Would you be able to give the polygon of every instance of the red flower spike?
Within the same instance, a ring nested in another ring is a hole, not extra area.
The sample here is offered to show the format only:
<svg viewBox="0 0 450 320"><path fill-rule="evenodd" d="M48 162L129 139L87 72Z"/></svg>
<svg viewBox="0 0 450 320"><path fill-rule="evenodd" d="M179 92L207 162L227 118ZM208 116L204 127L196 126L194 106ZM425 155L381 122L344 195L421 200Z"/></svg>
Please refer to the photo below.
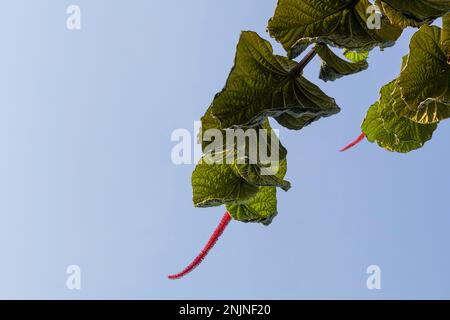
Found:
<svg viewBox="0 0 450 320"><path fill-rule="evenodd" d="M344 152L350 149L358 144L363 140L366 138L366 134L364 133L362 133L356 140L341 150L340 151L340 152Z"/></svg>
<svg viewBox="0 0 450 320"><path fill-rule="evenodd" d="M231 216L229 212L226 212L222 219L202 251L200 253L184 270L177 274L167 276L171 280L176 280L181 278L185 276L199 266L204 259L208 254L209 252L214 246L224 231L231 220Z"/></svg>

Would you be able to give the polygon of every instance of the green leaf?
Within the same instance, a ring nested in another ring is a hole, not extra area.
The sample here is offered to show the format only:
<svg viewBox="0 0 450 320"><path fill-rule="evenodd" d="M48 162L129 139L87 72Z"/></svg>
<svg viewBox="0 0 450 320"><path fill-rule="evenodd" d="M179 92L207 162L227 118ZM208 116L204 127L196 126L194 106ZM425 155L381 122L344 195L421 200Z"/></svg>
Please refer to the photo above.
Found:
<svg viewBox="0 0 450 320"><path fill-rule="evenodd" d="M353 51L346 49L344 49L343 53L345 57L349 60L353 62L359 62L367 60L369 56L369 52L367 51L362 51L356 52L358 51Z"/></svg>
<svg viewBox="0 0 450 320"><path fill-rule="evenodd" d="M449 13L443 17L443 26L442 33L441 46L444 52L447 56L447 60L449 63L450 59L450 13Z"/></svg>
<svg viewBox="0 0 450 320"><path fill-rule="evenodd" d="M239 162L240 158L235 156L231 158L229 150L223 152L222 157L222 162L217 163L213 161L218 161L218 157L208 157L206 154L199 163L193 173L192 180L194 205L197 207L206 207L217 206L225 204L234 219L246 222L260 222L268 225L276 214L276 187L279 187L286 191L291 187L290 183L284 179L287 169L287 162L285 158L269 165L243 163ZM266 129L270 127L267 121L263 127Z"/></svg>
<svg viewBox="0 0 450 320"><path fill-rule="evenodd" d="M279 0L274 17L269 21L268 30L271 36L281 43L290 57L296 57L310 42L323 42L333 46L353 50L369 50L378 46L382 48L392 46L402 33L402 29L391 25L388 19L384 17L381 18L381 29L370 30L367 25L367 10L371 4L366 0L357 1L353 0Z"/></svg>
<svg viewBox="0 0 450 320"><path fill-rule="evenodd" d="M258 193L251 198L245 201L238 201L227 204L227 209L230 213L233 219L244 222L258 222L269 225L277 214L277 200L276 195L277 191L275 187L271 187L269 182L268 186L264 186L264 181L257 181L262 178L265 179L278 179L278 181L283 181L287 168L285 160L280 163L276 176L262 176L258 175L254 176L253 172L240 172L241 176L251 183L257 182L261 186ZM289 182L284 189L286 191L290 186Z"/></svg>
<svg viewBox="0 0 450 320"><path fill-rule="evenodd" d="M235 160L237 161L238 159L246 161L251 159L255 164L255 162L262 167L261 161L265 162L270 161L281 161L286 159L287 154L287 150L281 143L278 137L267 119L260 125L254 127L235 129L221 129L219 122L211 115L210 108L202 118L202 124L199 136L199 141L202 145L203 152L213 157L216 152L220 153L234 151ZM226 131L231 131L231 133L236 134L240 131L243 137L252 136L248 131L253 131L256 138L256 142L245 139L238 139L233 136L228 136ZM260 147L265 147L267 150L261 150ZM265 156L269 159L261 159L262 156ZM234 139L228 142L227 139ZM219 141L214 140L219 139Z"/></svg>
<svg viewBox="0 0 450 320"><path fill-rule="evenodd" d="M291 187L291 183L283 179L286 173L287 169L287 160L283 160L278 163L275 163L271 166L265 166L248 164L238 165L236 167L238 174L249 183L256 186L273 186L282 188L284 191L288 191Z"/></svg>
<svg viewBox="0 0 450 320"><path fill-rule="evenodd" d="M426 125L417 123L406 118L397 116L392 108L392 94L395 89L395 81L392 81L381 89L380 95L380 100L371 106L362 125L362 130L366 135L370 142L377 142L379 146L387 150L395 152L406 153L416 149L420 148L428 141L432 138L433 132L437 129L437 124L430 124Z"/></svg>
<svg viewBox="0 0 450 320"><path fill-rule="evenodd" d="M209 131L210 130L220 130L222 134L222 138L223 136L223 132L220 126L220 121L212 115L211 108L212 107L208 108L205 114L201 119L201 127L198 138L198 142L202 144L202 150L204 151L207 146L214 141L208 141L205 137L205 133Z"/></svg>
<svg viewBox="0 0 450 320"><path fill-rule="evenodd" d="M266 225L269 225L277 214L277 207L276 188L272 187L261 187L259 192L253 197L246 202L238 203L232 203L227 205L227 211L231 214L232 218L238 221L245 222L255 222L262 223Z"/></svg>
<svg viewBox="0 0 450 320"><path fill-rule="evenodd" d="M208 207L217 206L228 203L238 201L243 201L248 199L255 195L259 190L259 188L249 183L237 174L232 165L224 164L209 163L205 158L202 158L192 174L193 200L195 207Z"/></svg>
<svg viewBox="0 0 450 320"><path fill-rule="evenodd" d="M193 199L195 207L210 207L225 204L234 219L245 222L260 222L268 225L276 214L276 186L280 187L287 191L290 187L290 183L284 180L287 169L287 164L286 160L280 161L278 167L259 167L258 165L242 164L218 164L210 162L205 156L199 163L194 171L192 178L192 183L194 195Z"/></svg>
<svg viewBox="0 0 450 320"><path fill-rule="evenodd" d="M259 187L279 187L286 191L290 190L291 184L283 179L287 170L287 162L283 153L284 158L267 164L263 163L253 163L246 157L243 158L229 149L218 154L210 155L204 155L192 174L193 197L194 205L198 207L208 207L235 202L242 202L247 200L255 195L259 191Z"/></svg>
<svg viewBox="0 0 450 320"><path fill-rule="evenodd" d="M265 121L269 115L277 119L283 115L294 118L297 122L295 129L301 129L305 125L324 117L338 113L340 110L333 99L324 94L319 88L301 76L297 76L291 72L297 65L297 63L284 57L274 55L270 43L262 39L255 32L243 32L239 41L234 66L227 81L225 88L216 96L211 106L211 114L219 120L221 128L257 126Z"/></svg>
<svg viewBox="0 0 450 320"><path fill-rule="evenodd" d="M333 81L341 77L357 73L367 69L368 65L367 61L363 61L354 63L352 62L346 61L340 58L330 50L328 46L324 44L317 44L315 47L316 52L319 56L322 62L319 78L325 81Z"/></svg>
<svg viewBox="0 0 450 320"><path fill-rule="evenodd" d="M318 119L316 113L311 113L305 112L298 117L294 115L286 114L282 114L279 116L275 117L275 120L282 126L288 129L293 130L300 130L305 127L314 122Z"/></svg>
<svg viewBox="0 0 450 320"><path fill-rule="evenodd" d="M274 186L261 186L258 193L246 201L236 201L236 202L227 204L227 209L235 220L246 222L257 222L269 225L277 214L277 200L276 195L277 191ZM275 177L281 181L284 179L287 170L286 161L281 161ZM241 174L249 181L254 182L251 174Z"/></svg>
<svg viewBox="0 0 450 320"><path fill-rule="evenodd" d="M447 57L442 48L441 35L442 33L440 28L433 26L422 26L418 32L412 37L410 45L410 54L403 61L403 65L401 73L396 84L398 87L393 92L393 107L397 115L403 116L417 122L426 124L438 122L450 117L450 66L447 62Z"/></svg>
<svg viewBox="0 0 450 320"><path fill-rule="evenodd" d="M329 97L322 92L320 88L302 76L295 83L293 92L285 95L282 99L287 100L297 101L298 105L303 105L303 108L297 108L283 113L273 118L281 125L292 130L300 130L323 117L328 117L337 113L341 110L340 109L335 102L335 100Z"/></svg>
<svg viewBox="0 0 450 320"><path fill-rule="evenodd" d="M376 3L380 8L383 14L389 19L390 23L397 26L401 28L414 27L419 28L423 24L429 24L434 20L432 19L420 20L416 18L410 18L405 14L397 10L387 3L379 0L377 0Z"/></svg>
<svg viewBox="0 0 450 320"><path fill-rule="evenodd" d="M445 14L450 11L450 1L446 0L382 0L382 1L401 13L406 17L412 20L414 20L420 23L425 22L430 19L433 20L444 15Z"/></svg>
<svg viewBox="0 0 450 320"><path fill-rule="evenodd" d="M437 123L445 119L450 118L450 106L448 102L441 101L433 98L428 98L419 104L415 110L410 109L402 98L400 93L400 89L396 86L392 94L392 103L393 109L397 116L405 117L415 122L422 124L428 124Z"/></svg>

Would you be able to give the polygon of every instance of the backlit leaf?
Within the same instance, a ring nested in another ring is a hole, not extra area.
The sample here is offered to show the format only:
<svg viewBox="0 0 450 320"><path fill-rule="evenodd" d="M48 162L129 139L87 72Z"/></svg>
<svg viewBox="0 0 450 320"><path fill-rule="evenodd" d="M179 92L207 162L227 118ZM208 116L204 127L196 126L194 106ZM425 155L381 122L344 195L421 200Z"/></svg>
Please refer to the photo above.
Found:
<svg viewBox="0 0 450 320"><path fill-rule="evenodd" d="M450 118L450 108L449 103L433 98L429 98L420 103L415 110L411 110L404 101L401 96L399 87L397 85L392 94L392 104L394 112L399 116L405 117L409 119L418 123L425 124L437 123L445 119Z"/></svg>
<svg viewBox="0 0 450 320"><path fill-rule="evenodd" d="M344 49L343 53L345 57L349 60L353 62L359 62L367 60L369 56L369 52L367 51L353 51L346 49Z"/></svg>
<svg viewBox="0 0 450 320"><path fill-rule="evenodd" d="M293 75L297 63L284 57L274 55L270 43L262 39L255 32L243 32L238 45L234 66L227 81L225 88L216 96L211 106L211 114L219 121L221 128L258 126L270 116L274 118L283 125L283 121L278 120L282 115L296 120L295 129L300 129L304 126L323 117L329 116L338 113L340 110L333 99L324 94L319 88L300 75Z"/></svg>
<svg viewBox="0 0 450 320"><path fill-rule="evenodd" d="M323 44L316 44L315 49L322 62L319 78L325 81L333 81L344 76L354 74L367 69L369 64L365 60L358 62L350 62L342 59L337 56L327 45Z"/></svg>
<svg viewBox="0 0 450 320"><path fill-rule="evenodd" d="M429 125L420 124L404 117L398 117L392 108L392 94L395 88L395 81L392 81L381 89L380 100L371 106L362 125L362 130L366 135L369 141L373 142L377 142L379 146L393 152L397 152L406 153L422 147L426 142L432 138L433 132L437 129L437 124L427 124Z"/></svg>
<svg viewBox="0 0 450 320"><path fill-rule="evenodd" d="M254 164L247 162L238 162L238 158L226 151L221 154L222 158L205 155L198 164L195 169L192 176L193 197L194 205L198 207L205 207L218 206L224 204L244 202L256 195L259 191L261 187L279 187L286 191L291 187L290 182L283 180L287 170L287 163L285 159L265 165L260 163Z"/></svg>
<svg viewBox="0 0 450 320"><path fill-rule="evenodd" d="M232 203L227 205L227 210L235 220L243 222L257 222L269 225L277 214L277 199L276 195L277 191L275 187L261 187L259 192L253 197L246 202L238 203Z"/></svg>
<svg viewBox="0 0 450 320"><path fill-rule="evenodd" d="M222 164L208 163L203 157L192 174L193 200L195 207L206 207L217 206L231 202L247 200L256 194L259 190L259 188L249 183L235 172L232 165L226 164Z"/></svg>
<svg viewBox="0 0 450 320"><path fill-rule="evenodd" d="M393 108L397 115L406 117L416 122L426 124L435 123L445 119L450 118L450 66L447 62L447 57L442 46L443 40L441 29L437 27L422 26L418 32L413 36L410 46L410 54L403 61L402 71L393 91Z"/></svg>
<svg viewBox="0 0 450 320"><path fill-rule="evenodd" d="M400 75L398 82L401 92L403 98L411 110L415 110L423 101L429 98L435 98L439 99L449 94L450 66L447 62L447 57L443 51L440 44L441 40L441 29L434 26L422 26L419 31L415 33L411 40L410 47L410 52L405 66Z"/></svg>

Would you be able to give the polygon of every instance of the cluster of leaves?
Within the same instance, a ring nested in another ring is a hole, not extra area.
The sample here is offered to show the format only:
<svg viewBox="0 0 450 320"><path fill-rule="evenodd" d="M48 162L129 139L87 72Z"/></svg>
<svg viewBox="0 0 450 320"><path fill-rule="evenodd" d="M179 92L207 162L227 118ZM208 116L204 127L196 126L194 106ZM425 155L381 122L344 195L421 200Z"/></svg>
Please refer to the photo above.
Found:
<svg viewBox="0 0 450 320"><path fill-rule="evenodd" d="M406 153L422 147L426 142L430 140L440 121L450 118L450 65L449 61L450 53L450 17L446 16L443 20L443 28L425 25L421 26L411 39L409 55L404 57L399 77L386 85L381 89L379 101L371 106L362 125L362 129L371 143L376 141L381 147L390 151Z"/></svg>
<svg viewBox="0 0 450 320"><path fill-rule="evenodd" d="M279 0L275 13L268 25L268 33L286 49L286 56L274 55L271 44L254 32L248 31L242 33L237 48L234 65L223 90L217 94L202 119L202 130L200 137L204 151L210 146L204 136L211 129L223 132L229 128L247 130L271 130L268 118L273 118L280 126L297 131L318 120L338 113L340 109L333 98L329 97L318 87L303 76L303 69L316 54L322 62L319 78L325 81L333 81L341 77L362 71L368 68L367 58L370 50L376 47L384 48L394 45L405 27L420 27L411 42L411 53L405 58L400 77L382 88L380 100L371 107L363 125L363 130L370 141L377 141L383 147L390 150L405 152L419 147L430 138L438 122L450 116L449 102L450 98L449 31L447 18L442 29L429 25L433 20L450 12L450 0L383 0L375 2L382 9L381 28L372 30L367 27L367 8L372 4L367 0ZM262 163L242 164L235 158L226 163L214 163L206 154L197 166L192 177L194 206L207 207L225 205L232 218L239 221L269 224L277 213L276 188L287 191L291 184L284 180L287 168L287 150L280 144L278 171L271 174ZM344 57L339 57L329 47L344 48ZM299 63L293 60L311 46L312 48ZM224 146L222 154L225 159L232 150Z"/></svg>

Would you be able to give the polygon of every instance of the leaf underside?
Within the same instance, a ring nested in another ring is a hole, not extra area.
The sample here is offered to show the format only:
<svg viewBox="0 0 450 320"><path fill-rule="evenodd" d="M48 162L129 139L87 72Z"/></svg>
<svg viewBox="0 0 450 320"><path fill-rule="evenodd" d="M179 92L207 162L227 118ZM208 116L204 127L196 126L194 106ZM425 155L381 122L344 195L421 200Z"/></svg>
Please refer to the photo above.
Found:
<svg viewBox="0 0 450 320"><path fill-rule="evenodd" d="M404 117L400 117L396 115L392 107L392 94L395 88L395 81L392 81L381 89L380 96L380 100L371 106L361 127L370 142L377 142L379 146L389 151L404 153L420 148L429 140L432 138L433 132L437 129L437 124L430 124L426 125L417 123Z"/></svg>
<svg viewBox="0 0 450 320"><path fill-rule="evenodd" d="M322 42L337 47L353 50L370 50L378 46L382 48L392 46L402 33L402 28L392 25L386 17L382 17L381 29L370 30L367 25L367 9L371 4L366 0L357 1L353 0L279 0L274 16L269 22L268 29L271 36L281 43L291 58L298 56L311 42Z"/></svg>
<svg viewBox="0 0 450 320"><path fill-rule="evenodd" d="M323 44L318 44L315 46L315 50L322 62L321 67L319 78L325 81L333 81L340 78L344 76L351 75L362 71L368 69L368 64L366 60L364 60L357 62L352 62L344 60L337 56L327 45Z"/></svg>
<svg viewBox="0 0 450 320"><path fill-rule="evenodd" d="M446 0L382 0L382 6L386 7L387 4L390 8L390 12L395 9L398 12L394 14L396 15L401 14L409 23L406 24L406 26L412 26L416 27L422 24L427 23L431 23L435 19L440 17L444 15L450 11L450 1Z"/></svg>
<svg viewBox="0 0 450 320"><path fill-rule="evenodd" d="M334 99L330 98L315 85L302 76L293 76L292 71L297 65L297 63L284 57L274 55L270 43L262 39L255 32L243 32L239 41L234 66L224 88L214 99L211 105L211 113L218 121L222 128L250 127L260 125L268 117L274 117L281 125L285 124L289 128L298 130L320 118L330 116L340 111Z"/></svg>
<svg viewBox="0 0 450 320"><path fill-rule="evenodd" d="M390 151L406 153L422 147L426 142L430 140L440 121L450 118L450 72L448 40L449 21L447 15L443 20L443 29L436 26L422 25L412 38L410 44L410 53L403 58L400 76L382 88L380 100L371 106L361 128L370 142L376 142L382 147Z"/></svg>

